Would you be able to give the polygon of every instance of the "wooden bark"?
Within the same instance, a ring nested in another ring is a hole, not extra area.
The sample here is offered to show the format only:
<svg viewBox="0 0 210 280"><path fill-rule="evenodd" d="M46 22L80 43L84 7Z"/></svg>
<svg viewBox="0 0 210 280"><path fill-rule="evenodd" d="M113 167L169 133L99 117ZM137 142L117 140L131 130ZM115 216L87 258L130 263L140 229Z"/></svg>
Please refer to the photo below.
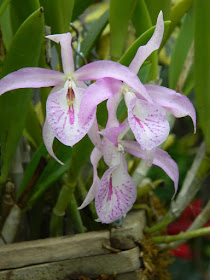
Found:
<svg viewBox="0 0 210 280"><path fill-rule="evenodd" d="M0 272L0 279L3 280L63 280L67 275L70 279L78 279L79 276L84 275L88 276L93 277L97 276L103 273L107 275L112 275L113 273L120 274L137 270L140 266L139 252L139 248L137 247L130 250L124 251L117 253L87 257L73 259L32 266L25 267L12 270L8 270Z"/></svg>
<svg viewBox="0 0 210 280"><path fill-rule="evenodd" d="M110 238L111 246L115 248L122 249L122 250L134 248L136 245L135 240L139 240L142 239L143 235L143 230L145 226L146 222L145 213L142 211L134 211L129 214L129 218L125 220L123 227L119 228L112 228L111 231Z"/></svg>
<svg viewBox="0 0 210 280"><path fill-rule="evenodd" d="M62 280L70 275L71 279L78 279L79 275L92 276L98 276L102 274L111 275L116 272L117 274L117 280L121 280L127 279L131 280L135 279L137 280L141 279L141 275L139 253L139 249L134 241L142 238L143 233L143 229L145 225L145 214L142 211L138 211L129 213L122 228L112 228L111 231L103 231L83 233L72 236L68 236L38 240L0 246L0 280L23 280L27 279L34 280ZM121 252L119 250L126 250Z"/></svg>

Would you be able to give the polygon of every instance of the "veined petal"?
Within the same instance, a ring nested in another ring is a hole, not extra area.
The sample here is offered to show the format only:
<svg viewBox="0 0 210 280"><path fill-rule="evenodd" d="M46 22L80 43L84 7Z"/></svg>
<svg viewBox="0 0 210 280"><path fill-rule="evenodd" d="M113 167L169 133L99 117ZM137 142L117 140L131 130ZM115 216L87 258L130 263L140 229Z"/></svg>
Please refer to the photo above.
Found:
<svg viewBox="0 0 210 280"><path fill-rule="evenodd" d="M26 68L23 68L17 71L11 73L6 76L0 80L0 95L8 91L20 88L36 88L53 86L58 85L64 83L65 79L65 75L64 74L57 71L35 67L30 67Z"/></svg>
<svg viewBox="0 0 210 280"><path fill-rule="evenodd" d="M178 187L179 173L178 167L176 163L170 156L167 152L158 148L155 151L155 153L153 163L163 169L168 176L173 180L175 189L175 195ZM122 140L121 142L126 152L131 154L142 159L146 159L146 153L142 149L138 143L133 141L128 141Z"/></svg>
<svg viewBox="0 0 210 280"><path fill-rule="evenodd" d="M68 88L68 83L66 83L64 88L56 92L51 93L48 98L46 108L47 106L47 115L48 121L56 137L59 141L68 146L72 146L82 139L85 136L92 125L95 115L91 115L85 125L81 126L79 120L79 116L78 118L79 113L80 103L85 90L85 89L72 86L72 89L69 89ZM72 97L71 104L69 104L68 95L70 90L71 90Z"/></svg>
<svg viewBox="0 0 210 280"><path fill-rule="evenodd" d="M83 67L79 68L74 74L75 79L82 81L95 80L97 80L103 78L113 78L124 82L136 91L144 98L149 101L152 102L151 98L150 97L145 89L144 85L142 84L136 74L135 74L126 67L122 65L119 63L111 61L96 61L83 66Z"/></svg>
<svg viewBox="0 0 210 280"><path fill-rule="evenodd" d="M99 218L102 222L107 224L112 222L118 219L128 212L131 208L136 199L136 187L133 182L126 169L122 161L120 164L109 169L105 172L98 187L95 199L95 205L97 213ZM124 157L123 161L126 159Z"/></svg>
<svg viewBox="0 0 210 280"><path fill-rule="evenodd" d="M42 134L43 132L43 137L44 143L49 154L58 162L63 165L65 164L59 160L55 155L53 151L53 143L55 136L47 120L47 118L46 117L45 122L43 126L43 129Z"/></svg>
<svg viewBox="0 0 210 280"><path fill-rule="evenodd" d="M158 49L159 49L163 37L164 29L164 24L162 11L160 11L157 21L155 30L151 38L146 45L140 47L137 52L129 67L130 70L137 74L140 68L143 63L149 56L152 52Z"/></svg>
<svg viewBox="0 0 210 280"><path fill-rule="evenodd" d="M183 117L189 115L191 118L193 122L194 126L194 132L196 132L196 113L194 107L190 101L187 97L171 89L166 88L161 86L149 85L145 85L146 88L148 92L152 98L155 104L156 104L163 107L177 118Z"/></svg>
<svg viewBox="0 0 210 280"><path fill-rule="evenodd" d="M80 112L80 116L81 124L84 124L87 120L90 115L96 110L97 105L101 103L103 101L111 97L116 93L120 91L122 83L119 81L109 78L105 78L97 81L89 86L85 92L82 99L81 103Z"/></svg>
<svg viewBox="0 0 210 280"><path fill-rule="evenodd" d="M93 183L85 199L80 207L78 208L79 210L82 209L88 205L95 197L99 183L100 183L100 179L98 178L97 171L97 166L99 161L102 156L102 153L96 148L94 148L91 154L91 162L93 166Z"/></svg>
<svg viewBox="0 0 210 280"><path fill-rule="evenodd" d="M105 129L101 131L99 131L101 132L99 133L111 141L117 148L118 144L118 137L121 132L126 128L126 125L124 123L120 123L118 127L110 127Z"/></svg>
<svg viewBox="0 0 210 280"><path fill-rule="evenodd" d="M168 136L170 129L169 124L166 118L164 109L159 106L150 103L144 100L132 98L129 104L126 100L126 104L128 108L128 119L130 127L134 134L137 141L141 146L142 150L152 150L158 146L165 141ZM128 94L130 93L126 93L126 95Z"/></svg>
<svg viewBox="0 0 210 280"><path fill-rule="evenodd" d="M57 43L60 43L61 45L61 54L62 58L63 70L66 75L71 74L74 72L74 62L72 49L71 45L72 37L70 33L63 33L65 34L61 34L49 35L45 37Z"/></svg>

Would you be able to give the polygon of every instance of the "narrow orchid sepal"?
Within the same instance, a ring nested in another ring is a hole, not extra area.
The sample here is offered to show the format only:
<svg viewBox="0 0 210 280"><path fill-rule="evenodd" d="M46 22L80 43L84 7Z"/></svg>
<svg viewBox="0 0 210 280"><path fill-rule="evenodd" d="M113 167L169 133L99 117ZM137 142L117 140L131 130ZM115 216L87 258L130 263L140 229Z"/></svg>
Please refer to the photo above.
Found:
<svg viewBox="0 0 210 280"><path fill-rule="evenodd" d="M151 38L146 45L139 47L139 48L136 54L129 67L129 69L135 73L136 74L138 73L140 68L144 61L148 58L151 53L159 48L162 41L164 30L164 26L163 15L162 11L160 11L157 21L155 30Z"/></svg>
<svg viewBox="0 0 210 280"><path fill-rule="evenodd" d="M165 87L153 85L145 85L145 87L148 92L154 101L154 103L164 108L172 114L177 118L183 117L189 115L191 118L193 122L194 128L194 134L196 131L196 113L193 105L187 97L171 89L169 89Z"/></svg>
<svg viewBox="0 0 210 280"><path fill-rule="evenodd" d="M81 81L96 80L104 78L113 78L124 82L136 91L145 99L151 102L152 102L152 100L145 89L144 85L142 84L136 74L135 74L126 67L122 65L119 63L111 61L96 61L85 65L77 70L74 75L77 80Z"/></svg>
<svg viewBox="0 0 210 280"><path fill-rule="evenodd" d="M64 165L64 163L59 160L56 156L53 151L53 143L55 136L48 122L47 118L46 117L42 132L43 134L43 140L45 145L48 152L56 161L62 165Z"/></svg>
<svg viewBox="0 0 210 280"><path fill-rule="evenodd" d="M91 162L93 166L93 183L85 199L81 205L81 206L77 208L80 210L87 206L95 197L99 183L100 183L100 179L98 178L97 171L97 166L99 161L102 156L102 153L96 148L94 148L91 154Z"/></svg>
<svg viewBox="0 0 210 280"><path fill-rule="evenodd" d="M153 164L158 166L163 169L168 176L172 179L174 183L175 192L174 196L176 193L178 188L179 172L178 167L176 163L167 152L161 149L157 148L156 148L154 157ZM142 149L138 143L133 141L128 141L122 140L121 143L122 144L125 151L137 157L144 159L146 159L146 153Z"/></svg>
<svg viewBox="0 0 210 280"><path fill-rule="evenodd" d="M57 43L60 43L61 47L61 54L62 58L63 70L66 75L72 74L74 71L74 63L73 54L71 46L72 37L70 33L68 32L69 33L59 34L49 35L45 37Z"/></svg>
<svg viewBox="0 0 210 280"><path fill-rule="evenodd" d="M23 68L17 71L11 73L6 76L0 80L0 95L8 91L20 88L36 88L53 86L58 85L64 83L65 79L65 75L64 74L57 71L35 67L30 67L26 68Z"/></svg>

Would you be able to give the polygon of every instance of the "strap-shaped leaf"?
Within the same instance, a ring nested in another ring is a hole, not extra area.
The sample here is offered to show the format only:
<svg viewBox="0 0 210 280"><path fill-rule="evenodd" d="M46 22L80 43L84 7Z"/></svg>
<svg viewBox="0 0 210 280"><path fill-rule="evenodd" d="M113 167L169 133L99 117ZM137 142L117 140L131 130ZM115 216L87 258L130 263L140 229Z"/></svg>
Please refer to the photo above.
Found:
<svg viewBox="0 0 210 280"><path fill-rule="evenodd" d="M110 53L113 59L114 60L118 60L121 56L122 55L124 50L126 37L127 35L129 20L131 19L137 0L111 0L110 3L110 39L111 39L110 46Z"/></svg>
<svg viewBox="0 0 210 280"><path fill-rule="evenodd" d="M73 9L74 7L74 0L40 0L41 5L44 7L45 15L45 19L46 25L50 26L51 28L51 33L53 34L64 33L69 31L69 25L71 21Z"/></svg>
<svg viewBox="0 0 210 280"><path fill-rule="evenodd" d="M194 15L195 41L195 84L197 108L198 113L200 120L201 127L203 131L205 137L206 145L206 151L209 157L210 153L210 119L209 115L210 101L210 53L209 49L210 43L210 18L209 14L210 8L210 1L206 0L200 1L196 0L195 3Z"/></svg>
<svg viewBox="0 0 210 280"><path fill-rule="evenodd" d="M95 43L99 37L106 26L108 22L109 15L109 11L107 10L100 18L93 22L92 23L88 30L87 34L82 42L81 47L81 51L84 55L86 57L88 56L93 47L94 47Z"/></svg>
<svg viewBox="0 0 210 280"><path fill-rule="evenodd" d="M23 130L31 98L32 89L22 89L3 94L0 98L0 133L2 149L2 156L1 160L2 172L0 180L2 182L6 181L10 165ZM11 72L27 66L37 66L39 59L44 29L43 10L39 9L31 15L21 26L14 37L4 62L2 73L2 77Z"/></svg>
<svg viewBox="0 0 210 280"><path fill-rule="evenodd" d="M181 28L177 39L172 53L170 68L169 73L169 87L173 89L175 89L179 78L181 73L187 56L193 41L194 34L193 31L193 9L191 8L184 19L183 24Z"/></svg>
<svg viewBox="0 0 210 280"><path fill-rule="evenodd" d="M169 20L170 18L171 4L171 0L145 0L145 2L148 8L152 23L153 24L155 24L159 13L162 9L163 15L164 20Z"/></svg>

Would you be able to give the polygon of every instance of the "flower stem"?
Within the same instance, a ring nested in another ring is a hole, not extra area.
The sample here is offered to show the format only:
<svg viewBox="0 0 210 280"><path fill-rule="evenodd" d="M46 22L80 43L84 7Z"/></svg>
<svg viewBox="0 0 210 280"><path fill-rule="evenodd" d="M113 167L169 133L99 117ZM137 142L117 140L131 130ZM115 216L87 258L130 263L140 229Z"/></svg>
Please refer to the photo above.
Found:
<svg viewBox="0 0 210 280"><path fill-rule="evenodd" d="M168 243L180 240L187 240L189 239L198 237L210 234L210 227L206 227L204 228L203 228L187 232L178 234L176 235L172 235L160 236L152 237L153 242L158 243Z"/></svg>

